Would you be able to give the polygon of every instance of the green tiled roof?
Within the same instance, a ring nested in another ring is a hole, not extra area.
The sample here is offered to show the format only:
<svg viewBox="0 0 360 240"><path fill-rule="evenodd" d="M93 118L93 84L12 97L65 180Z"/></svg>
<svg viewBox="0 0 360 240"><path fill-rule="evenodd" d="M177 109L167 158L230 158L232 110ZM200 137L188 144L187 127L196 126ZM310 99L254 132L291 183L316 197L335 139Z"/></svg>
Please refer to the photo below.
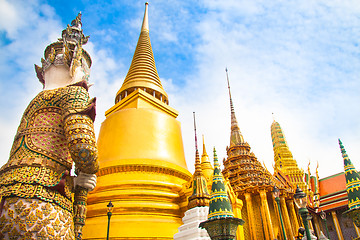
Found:
<svg viewBox="0 0 360 240"><path fill-rule="evenodd" d="M211 195L209 207L209 213L208 218L209 220L214 219L232 217L234 217L230 201L228 197L220 167L217 157L215 147L214 150L214 166L213 181L211 191Z"/></svg>

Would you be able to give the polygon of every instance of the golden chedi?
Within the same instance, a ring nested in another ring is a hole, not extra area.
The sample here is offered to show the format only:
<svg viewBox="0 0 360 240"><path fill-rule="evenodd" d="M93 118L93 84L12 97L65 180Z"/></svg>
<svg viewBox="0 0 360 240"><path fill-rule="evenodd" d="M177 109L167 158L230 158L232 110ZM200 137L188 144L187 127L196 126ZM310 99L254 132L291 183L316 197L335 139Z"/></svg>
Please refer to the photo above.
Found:
<svg viewBox="0 0 360 240"><path fill-rule="evenodd" d="M110 227L110 239L172 239L178 228L182 223L181 218L187 207L187 201L182 192L183 184L188 182L192 179L192 175L187 169L184 154L180 123L176 118L179 113L168 105L168 97L162 86L156 68L149 37L147 2L140 35L130 68L122 86L116 96L115 105L105 113L106 119L102 124L98 139L99 162L100 166L97 185L94 191L89 195L87 220L84 230L84 239L102 239L106 237L107 221L107 204L111 200L114 206Z"/></svg>

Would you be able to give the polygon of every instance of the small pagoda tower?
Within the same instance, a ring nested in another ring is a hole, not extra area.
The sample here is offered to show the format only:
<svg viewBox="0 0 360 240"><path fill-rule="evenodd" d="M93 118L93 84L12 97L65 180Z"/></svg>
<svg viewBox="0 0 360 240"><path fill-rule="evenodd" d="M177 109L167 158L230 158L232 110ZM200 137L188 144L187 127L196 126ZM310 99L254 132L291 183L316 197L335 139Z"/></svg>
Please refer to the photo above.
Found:
<svg viewBox="0 0 360 240"><path fill-rule="evenodd" d="M207 219L209 208L209 204L210 196L207 189L207 183L202 171L199 154L197 143L196 127L195 118L195 112L194 114L194 120L195 142L195 172L193 175L193 182L192 187L193 191L192 195L188 198L188 209L190 209L185 212L185 216L181 219L183 220L183 225L179 227L179 232L174 235L174 240L187 240L191 239L196 240L209 240L210 238L207 233L206 230L198 228L199 224Z"/></svg>
<svg viewBox="0 0 360 240"><path fill-rule="evenodd" d="M344 162L344 168L346 181L346 185L348 197L348 204L349 210L344 213L346 214L353 219L353 221L357 227L360 227L360 188L359 190L360 184L360 178L359 174L354 167L346 152L344 147L340 139L338 139L342 155Z"/></svg>
<svg viewBox="0 0 360 240"><path fill-rule="evenodd" d="M231 96L230 87L227 68L226 70L230 101L231 117L231 130L230 145L227 149L227 159L224 159L224 168L223 173L224 177L228 179L234 191L241 200L245 203L242 209L242 215L245 221L244 230L245 239L250 239L254 240L259 239L264 239L269 240L275 238L274 227L272 217L276 214L272 214L275 212L272 204L268 203L272 200L273 178L269 171L263 167L251 150L250 146L244 139L237 122Z"/></svg>
<svg viewBox="0 0 360 240"><path fill-rule="evenodd" d="M214 150L214 167L212 184L211 191L211 197L209 207L209 211L208 220L200 224L199 228L205 228L209 235L212 240L234 240L236 237L236 233L238 226L243 224L245 222L243 220L238 218L234 218L230 201L228 197L220 167L217 157L215 147Z"/></svg>
<svg viewBox="0 0 360 240"><path fill-rule="evenodd" d="M174 235L182 224L182 218L187 208L187 200L183 192L183 185L191 181L192 175L188 170L186 165L180 123L177 119L178 112L170 106L167 94L163 88L157 72L149 35L148 14L148 3L146 3L143 21L139 38L129 70L122 85L115 98L115 105L105 112L106 118L102 124L98 138L99 168L97 186L88 196L88 210L86 224L84 230L84 239L104 239L106 235L107 223L107 204L111 201L114 205L110 225L110 239L173 239Z"/></svg>

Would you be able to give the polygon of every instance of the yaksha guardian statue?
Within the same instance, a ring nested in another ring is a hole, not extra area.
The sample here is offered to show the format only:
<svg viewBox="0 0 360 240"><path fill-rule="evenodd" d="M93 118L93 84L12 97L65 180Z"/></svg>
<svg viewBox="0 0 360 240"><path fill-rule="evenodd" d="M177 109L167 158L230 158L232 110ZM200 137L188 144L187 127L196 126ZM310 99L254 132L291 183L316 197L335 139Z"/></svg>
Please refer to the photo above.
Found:
<svg viewBox="0 0 360 240"><path fill-rule="evenodd" d="M93 127L95 115L95 99L90 99L88 92L88 80L91 63L90 55L81 47L89 40L82 32L81 12L62 33L62 38L47 47L42 60L42 67L35 65L37 75L44 88L30 103L24 113L17 131L8 161L0 170L0 194L1 198L0 211L0 239L81 239L81 229L85 221L86 211L86 199L87 191L92 190L96 184L96 173L98 169L96 142ZM69 176L74 163L77 177Z"/></svg>

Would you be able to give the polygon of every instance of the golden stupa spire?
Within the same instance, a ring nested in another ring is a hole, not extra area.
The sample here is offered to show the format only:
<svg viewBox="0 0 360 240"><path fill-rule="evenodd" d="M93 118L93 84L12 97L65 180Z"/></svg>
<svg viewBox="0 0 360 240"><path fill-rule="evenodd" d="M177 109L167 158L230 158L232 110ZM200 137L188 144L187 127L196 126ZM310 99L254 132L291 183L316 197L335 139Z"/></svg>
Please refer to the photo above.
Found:
<svg viewBox="0 0 360 240"><path fill-rule="evenodd" d="M201 167L203 174L208 182L210 180L212 179L213 172L213 168L210 161L209 157L206 151L204 137L204 135L202 135L203 139L203 152L201 158ZM210 184L209 187L211 186Z"/></svg>
<svg viewBox="0 0 360 240"><path fill-rule="evenodd" d="M209 204L210 196L207 190L207 185L206 180L202 172L199 155L197 143L196 125L195 118L195 112L193 112L194 120L195 143L195 152L196 150L195 157L195 172L193 176L193 192L191 196L189 198L188 209L190 209L196 207L208 206Z"/></svg>
<svg viewBox="0 0 360 240"><path fill-rule="evenodd" d="M244 140L237 122L233 105L232 100L229 81L228 72L227 68L226 67L226 72L228 87L230 100L231 116L231 133L230 146L237 145L241 143L244 143Z"/></svg>
<svg viewBox="0 0 360 240"><path fill-rule="evenodd" d="M204 156L208 156L207 152L206 151L204 139L204 135L202 135L203 143L203 149L202 158Z"/></svg>
<svg viewBox="0 0 360 240"><path fill-rule="evenodd" d="M138 89L143 90L163 102L168 104L168 97L165 91L162 86L156 67L152 49L149 35L148 12L148 3L145 3L145 11L141 31L131 65L122 86L116 95L115 103L116 103L125 98L132 92Z"/></svg>

